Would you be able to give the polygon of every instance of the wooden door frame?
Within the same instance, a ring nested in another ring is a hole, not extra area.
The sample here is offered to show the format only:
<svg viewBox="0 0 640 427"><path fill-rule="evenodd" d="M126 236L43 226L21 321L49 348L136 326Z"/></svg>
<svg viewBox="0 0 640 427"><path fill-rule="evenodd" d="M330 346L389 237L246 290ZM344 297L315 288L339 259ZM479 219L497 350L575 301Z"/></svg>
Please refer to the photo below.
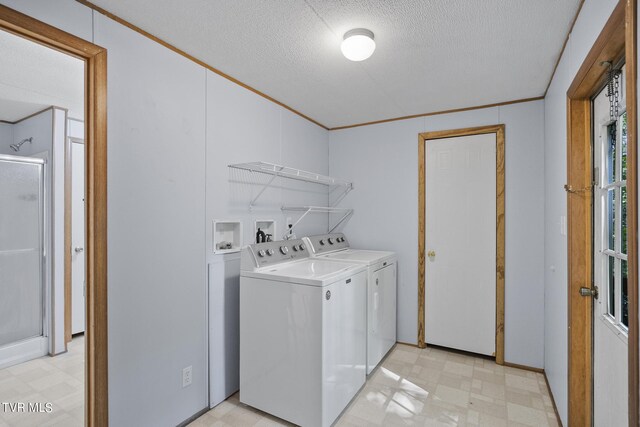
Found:
<svg viewBox="0 0 640 427"><path fill-rule="evenodd" d="M85 425L100 427L108 427L107 328L107 113L106 109L107 85L107 53L105 49L0 4L0 29L83 60L85 64L85 144L87 149L85 154L86 176L86 224L87 230L85 250L86 255L87 315L85 362Z"/></svg>
<svg viewBox="0 0 640 427"><path fill-rule="evenodd" d="M418 247L418 345L421 349L426 347L425 338L425 282L426 278L425 247L426 219L426 144L428 140L495 133L496 137L496 335L495 356L497 364L504 364L504 302L505 242L505 124L460 129L420 133L418 139L419 176L418 181L418 218L419 222Z"/></svg>
<svg viewBox="0 0 640 427"><path fill-rule="evenodd" d="M628 361L629 379L628 388L629 426L638 426L638 276L637 227L637 103L636 86L637 71L636 56L636 0L620 0L581 66L567 92L567 197L568 233L567 239L568 277L568 413L569 426L591 426L593 421L593 385L591 380L593 373L593 344L592 339L593 299L579 296L579 288L585 286L590 287L593 282L592 262L593 256L592 227L593 181L592 170L592 99L604 85L607 69L601 62L609 61L615 64L625 59L627 78L626 100L627 104L628 145L627 158L628 168L627 191L628 255L628 306L629 312Z"/></svg>

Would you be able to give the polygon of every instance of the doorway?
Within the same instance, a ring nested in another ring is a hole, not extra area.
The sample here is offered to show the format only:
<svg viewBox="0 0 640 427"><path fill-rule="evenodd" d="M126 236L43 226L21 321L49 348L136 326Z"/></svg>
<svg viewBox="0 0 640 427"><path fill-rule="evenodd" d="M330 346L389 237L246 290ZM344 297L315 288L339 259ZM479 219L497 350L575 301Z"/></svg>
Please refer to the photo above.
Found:
<svg viewBox="0 0 640 427"><path fill-rule="evenodd" d="M81 106L81 113L85 119L84 139L86 144L85 217L87 234L84 249L86 260L86 343L83 357L86 365L80 374L84 377L84 409L78 416L89 426L108 426L107 345L107 262L106 123L106 51L100 47L64 32L0 4L0 30L36 46L49 48L50 52L61 53L80 60L84 63L83 79L83 91L86 97ZM61 286L59 292L51 289L51 309L56 308L61 314L64 310L64 291ZM29 406L24 402L25 407L40 409L44 412L53 412L53 405L38 401ZM62 173L64 154L48 164L57 166L57 170L52 169L52 176ZM66 335L63 328L61 333L51 335L50 341L61 341L64 347ZM11 61L19 57L3 56L1 61L6 65L3 70L11 69ZM58 196L64 205L63 191L59 187L57 193L51 195L52 202ZM64 274L62 267L52 272L61 275L59 283L64 283ZM32 141L22 142L25 154L30 144L38 140L35 136ZM54 133L65 127L66 117L61 126L53 126ZM55 243L64 248L63 239L60 235ZM52 253L45 253L45 257L51 258ZM14 103L18 108L22 104ZM59 217L65 216L59 211Z"/></svg>
<svg viewBox="0 0 640 427"><path fill-rule="evenodd" d="M84 255L85 233L85 157L84 139L68 136L68 161L66 167L66 179L70 181L70 186L67 182L67 188L65 204L65 215L68 226L70 217L70 230L66 231L65 239L70 239L70 247L67 253L71 265L70 267L71 281L65 283L66 291L71 296L65 299L65 315L70 317L70 327L67 323L67 341L84 333L86 320L86 259ZM76 120L76 127L83 127L84 123Z"/></svg>
<svg viewBox="0 0 640 427"><path fill-rule="evenodd" d="M567 92L567 192L568 310L568 420L570 425L593 425L598 422L607 425L638 425L638 374L637 213L636 2L620 0L577 73ZM606 84L612 69L618 68L620 63L626 63L626 88L620 88L626 99L626 109L603 121L602 107L609 113L608 99L602 106L603 98L597 96ZM623 317L623 290L626 274L627 318ZM623 157L622 131L626 119L626 160ZM623 240L623 210L626 206L626 241ZM626 347L619 333L626 329ZM616 134L610 133L615 122ZM608 391L612 391L612 396L603 396ZM610 409L617 409L617 414L611 414ZM626 173L621 167L626 162Z"/></svg>
<svg viewBox="0 0 640 427"><path fill-rule="evenodd" d="M428 343L491 356L500 364L504 363L504 174L504 125L422 133L419 137L419 224L418 343L422 348ZM463 302L479 299L487 303L468 306ZM483 278L481 287L468 286L479 277Z"/></svg>

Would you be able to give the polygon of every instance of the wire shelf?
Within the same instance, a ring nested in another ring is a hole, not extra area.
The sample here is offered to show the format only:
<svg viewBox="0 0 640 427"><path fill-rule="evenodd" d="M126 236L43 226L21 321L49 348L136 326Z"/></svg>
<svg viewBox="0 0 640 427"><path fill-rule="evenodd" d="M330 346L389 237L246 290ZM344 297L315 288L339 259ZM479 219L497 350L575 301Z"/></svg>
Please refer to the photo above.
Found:
<svg viewBox="0 0 640 427"><path fill-rule="evenodd" d="M252 209L256 202L277 177L281 177L306 182L324 185L333 188L342 188L341 192L335 201L334 205L343 199L353 188L353 183L332 177L294 168L271 163L258 161L258 162L241 163L227 165L232 168L271 175L272 177L262 188L249 204L249 208Z"/></svg>
<svg viewBox="0 0 640 427"><path fill-rule="evenodd" d="M252 162L227 165L228 167L262 173L272 175L329 186L339 186L352 187L352 183L344 180L299 169L266 162Z"/></svg>

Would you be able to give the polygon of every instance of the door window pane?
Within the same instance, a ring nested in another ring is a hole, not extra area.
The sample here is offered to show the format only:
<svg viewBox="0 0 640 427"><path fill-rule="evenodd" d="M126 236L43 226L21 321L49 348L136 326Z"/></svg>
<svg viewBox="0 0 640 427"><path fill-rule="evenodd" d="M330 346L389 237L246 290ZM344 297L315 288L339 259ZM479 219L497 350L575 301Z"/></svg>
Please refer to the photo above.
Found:
<svg viewBox="0 0 640 427"><path fill-rule="evenodd" d="M623 182L627 179L627 113L625 112L620 118L619 122L621 126L621 167L622 171L621 173Z"/></svg>
<svg viewBox="0 0 640 427"><path fill-rule="evenodd" d="M627 253L627 190L625 185L621 189L621 240L622 245L621 248L621 252L625 254Z"/></svg>
<svg viewBox="0 0 640 427"><path fill-rule="evenodd" d="M608 241L609 243L608 248L611 250L615 250L615 189L611 189L607 192L606 209L606 213L608 232Z"/></svg>
<svg viewBox="0 0 640 427"><path fill-rule="evenodd" d="M611 135L614 130L616 124L612 124L607 127L607 138L608 142L605 147L605 166L606 182L611 183L615 182L616 150L616 137Z"/></svg>
<svg viewBox="0 0 640 427"><path fill-rule="evenodd" d="M608 314L615 318L615 257L608 257L608 291L609 289L608 298Z"/></svg>
<svg viewBox="0 0 640 427"><path fill-rule="evenodd" d="M623 260L621 261L622 279L621 288L622 304L621 323L628 328L629 323L628 322L628 305L627 282L627 261Z"/></svg>

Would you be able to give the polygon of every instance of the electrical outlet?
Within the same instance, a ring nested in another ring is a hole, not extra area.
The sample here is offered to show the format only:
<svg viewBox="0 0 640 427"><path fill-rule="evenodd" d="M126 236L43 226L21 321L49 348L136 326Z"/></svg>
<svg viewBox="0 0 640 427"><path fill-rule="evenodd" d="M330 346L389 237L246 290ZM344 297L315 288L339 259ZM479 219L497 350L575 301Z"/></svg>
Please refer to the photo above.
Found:
<svg viewBox="0 0 640 427"><path fill-rule="evenodd" d="M182 387L184 388L191 385L192 383L192 366L189 366L182 369Z"/></svg>

